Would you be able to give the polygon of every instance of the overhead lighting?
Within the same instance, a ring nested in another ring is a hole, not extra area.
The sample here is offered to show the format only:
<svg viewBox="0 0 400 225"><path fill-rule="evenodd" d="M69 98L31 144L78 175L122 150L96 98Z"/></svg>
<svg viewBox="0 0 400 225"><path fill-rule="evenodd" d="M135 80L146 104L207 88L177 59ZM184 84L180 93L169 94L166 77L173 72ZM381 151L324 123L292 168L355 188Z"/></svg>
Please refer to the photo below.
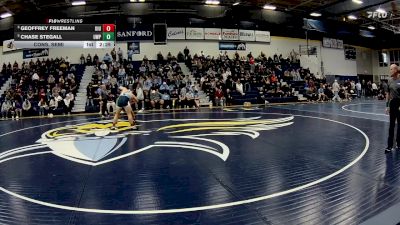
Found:
<svg viewBox="0 0 400 225"><path fill-rule="evenodd" d="M71 4L74 6L85 5L86 5L86 1L73 1Z"/></svg>
<svg viewBox="0 0 400 225"><path fill-rule="evenodd" d="M233 6L236 6L240 4L240 2L237 2L233 3Z"/></svg>
<svg viewBox="0 0 400 225"><path fill-rule="evenodd" d="M357 17L353 15L349 15L347 18L350 20L357 20Z"/></svg>
<svg viewBox="0 0 400 225"><path fill-rule="evenodd" d="M3 19L9 17L13 16L12 15L11 13L7 12L8 13L4 13L0 15L1 18Z"/></svg>
<svg viewBox="0 0 400 225"><path fill-rule="evenodd" d="M373 30L377 29L375 27L371 25L372 26L368 26L368 29Z"/></svg>
<svg viewBox="0 0 400 225"><path fill-rule="evenodd" d="M145 0L139 0L139 2L145 2Z"/></svg>
<svg viewBox="0 0 400 225"><path fill-rule="evenodd" d="M363 1L361 0L352 0L353 3L359 4L363 4Z"/></svg>
<svg viewBox="0 0 400 225"><path fill-rule="evenodd" d="M321 13L313 12L314 13L310 13L310 16L316 17L320 17L322 14Z"/></svg>
<svg viewBox="0 0 400 225"><path fill-rule="evenodd" d="M386 13L386 10L382 9L383 8L378 8L376 11L376 12L381 13Z"/></svg>
<svg viewBox="0 0 400 225"><path fill-rule="evenodd" d="M207 0L205 3L205 4L210 5L219 5L220 3L220 1L218 0Z"/></svg>
<svg viewBox="0 0 400 225"><path fill-rule="evenodd" d="M266 4L266 6L265 4L263 8L269 10L275 10L276 8L276 6Z"/></svg>

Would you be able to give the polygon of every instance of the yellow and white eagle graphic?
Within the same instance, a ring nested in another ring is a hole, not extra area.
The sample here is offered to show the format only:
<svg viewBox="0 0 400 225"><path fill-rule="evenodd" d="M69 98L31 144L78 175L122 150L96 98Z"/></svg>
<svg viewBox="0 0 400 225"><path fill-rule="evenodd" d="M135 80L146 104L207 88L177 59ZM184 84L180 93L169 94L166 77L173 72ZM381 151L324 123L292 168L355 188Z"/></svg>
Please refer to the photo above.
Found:
<svg viewBox="0 0 400 225"><path fill-rule="evenodd" d="M222 136L226 138L244 135L254 139L260 137L260 132L275 129L293 124L293 116L271 119L262 119L261 117L226 119L173 119L173 124L149 130L141 130L140 125L138 130L132 130L128 121L117 122L117 130L111 130L112 125L112 121L103 121L91 122L57 128L48 131L42 134L36 144L15 149L0 153L0 163L17 158L49 153L74 162L92 166L97 166L116 161L139 153L151 149L176 148L202 151L218 157L225 162L228 158L230 153L230 148L218 139L212 137ZM131 137L135 141L142 141L142 143L136 143L135 146L141 146L137 149L121 152L117 152ZM161 124L166 121L158 120L148 120L140 123L152 123ZM50 150L39 152L32 152L44 148L49 148ZM142 136L147 138L135 139L135 136Z"/></svg>

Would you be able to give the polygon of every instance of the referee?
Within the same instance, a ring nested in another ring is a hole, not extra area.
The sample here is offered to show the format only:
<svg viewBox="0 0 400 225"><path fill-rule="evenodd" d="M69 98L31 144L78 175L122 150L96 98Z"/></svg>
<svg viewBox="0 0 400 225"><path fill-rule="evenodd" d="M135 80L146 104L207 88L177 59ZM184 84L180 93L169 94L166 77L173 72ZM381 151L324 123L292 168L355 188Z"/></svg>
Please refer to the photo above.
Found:
<svg viewBox="0 0 400 225"><path fill-rule="evenodd" d="M391 152L393 147L394 131L395 123L397 118L397 135L396 140L398 149L400 146L400 113L399 109L400 105L400 78L399 76L400 72L398 67L395 63L390 66L390 74L391 78L389 78L388 82L388 86L386 92L386 113L390 115L389 137L388 138L387 148L385 149L385 153Z"/></svg>

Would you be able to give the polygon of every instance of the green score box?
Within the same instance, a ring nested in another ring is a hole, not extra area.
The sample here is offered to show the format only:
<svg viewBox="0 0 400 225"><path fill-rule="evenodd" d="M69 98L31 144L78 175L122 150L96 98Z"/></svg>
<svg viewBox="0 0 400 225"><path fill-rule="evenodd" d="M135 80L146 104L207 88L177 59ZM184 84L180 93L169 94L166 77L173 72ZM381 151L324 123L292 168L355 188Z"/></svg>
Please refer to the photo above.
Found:
<svg viewBox="0 0 400 225"><path fill-rule="evenodd" d="M115 36L114 32L103 32L102 35L102 40L105 41L113 41L115 40Z"/></svg>

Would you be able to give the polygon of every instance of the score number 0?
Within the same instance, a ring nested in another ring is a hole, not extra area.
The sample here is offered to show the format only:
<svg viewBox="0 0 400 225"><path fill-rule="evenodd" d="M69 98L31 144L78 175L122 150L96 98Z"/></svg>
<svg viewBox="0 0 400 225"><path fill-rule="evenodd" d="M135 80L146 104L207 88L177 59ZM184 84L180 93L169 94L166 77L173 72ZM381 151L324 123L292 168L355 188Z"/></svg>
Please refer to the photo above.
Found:
<svg viewBox="0 0 400 225"><path fill-rule="evenodd" d="M103 32L114 32L115 30L115 25L113 24L104 24L102 25L103 27Z"/></svg>
<svg viewBox="0 0 400 225"><path fill-rule="evenodd" d="M103 24L103 36L102 34L103 38L102 37L103 41L110 41L115 39L115 25L113 24Z"/></svg>

